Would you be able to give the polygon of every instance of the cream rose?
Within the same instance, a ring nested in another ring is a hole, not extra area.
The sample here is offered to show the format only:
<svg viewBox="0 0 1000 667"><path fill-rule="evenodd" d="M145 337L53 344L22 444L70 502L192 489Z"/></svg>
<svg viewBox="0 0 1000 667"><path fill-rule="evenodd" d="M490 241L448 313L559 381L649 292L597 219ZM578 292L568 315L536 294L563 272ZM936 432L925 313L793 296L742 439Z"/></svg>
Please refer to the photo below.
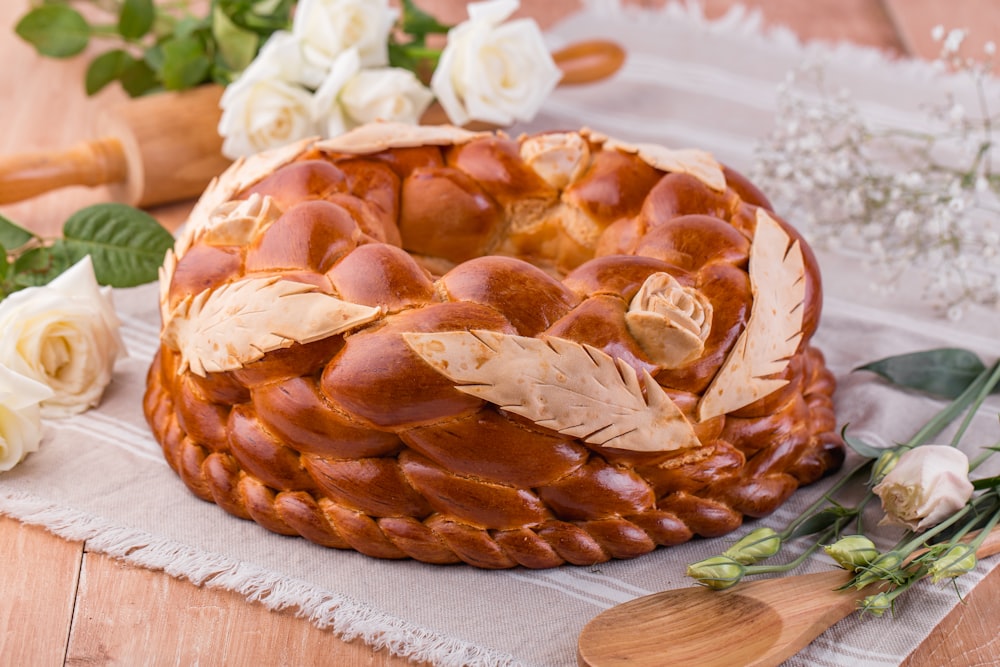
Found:
<svg viewBox="0 0 1000 667"><path fill-rule="evenodd" d="M0 303L0 364L50 388L54 394L41 403L42 417L62 417L79 413L98 404L111 378L115 362L126 353L119 332L120 322L114 310L110 289L98 287L89 255L46 286L29 288L13 293Z"/></svg>
<svg viewBox="0 0 1000 667"><path fill-rule="evenodd" d="M398 15L389 6L388 0L300 0L294 16L292 31L302 45L305 56L309 63L324 70L329 69L336 58L345 50L353 48L358 51L363 67L381 66L388 63L388 37Z"/></svg>
<svg viewBox="0 0 1000 667"><path fill-rule="evenodd" d="M915 532L920 532L937 524L964 506L973 493L973 486L968 478L969 464L967 456L955 447L939 445L923 445L907 451L901 455L895 466L872 490L881 500L885 514L882 524L903 526Z"/></svg>
<svg viewBox="0 0 1000 667"><path fill-rule="evenodd" d="M222 113L218 126L219 133L223 138L222 153L232 159L250 155L314 135L317 131L313 115L312 93L305 85L319 79L321 75L308 71L296 44L283 34L274 44L271 39L252 64L232 83L226 87L220 102Z"/></svg>
<svg viewBox="0 0 1000 667"><path fill-rule="evenodd" d="M503 23L519 6L518 0L493 0L468 5L469 20L449 31L446 45L431 81L431 88L453 124L460 125L475 120L502 125L531 120L562 77L544 42L540 30L534 20L524 19Z"/></svg>
<svg viewBox="0 0 1000 667"><path fill-rule="evenodd" d="M52 396L52 390L42 384L15 372L4 366L0 366L0 473L11 469L31 452L37 451L42 435L42 431L39 402Z"/></svg>

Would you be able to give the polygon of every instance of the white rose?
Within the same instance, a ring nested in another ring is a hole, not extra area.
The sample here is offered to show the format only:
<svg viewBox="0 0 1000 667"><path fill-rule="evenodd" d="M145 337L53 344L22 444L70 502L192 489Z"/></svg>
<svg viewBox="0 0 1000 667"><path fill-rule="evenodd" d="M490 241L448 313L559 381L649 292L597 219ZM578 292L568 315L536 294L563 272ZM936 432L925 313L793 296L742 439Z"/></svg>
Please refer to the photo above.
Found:
<svg viewBox="0 0 1000 667"><path fill-rule="evenodd" d="M459 125L475 120L501 125L531 120L562 77L544 42L540 30L534 20L524 19L503 23L519 6L518 0L493 0L469 5L469 20L449 31L446 46L431 80L431 87L452 123Z"/></svg>
<svg viewBox="0 0 1000 667"><path fill-rule="evenodd" d="M4 366L0 366L0 472L10 470L28 454L37 450L42 437L42 431L39 402L52 396L52 390L42 384L15 372Z"/></svg>
<svg viewBox="0 0 1000 667"><path fill-rule="evenodd" d="M271 36L253 61L234 82L227 86L220 101L222 113L217 130L223 138L222 154L233 159L254 154L311 136L317 133L311 110L311 90L320 84L326 75L325 69L317 68L306 61L302 45L294 35L286 31L278 31Z"/></svg>
<svg viewBox="0 0 1000 667"><path fill-rule="evenodd" d="M340 96L341 107L352 124L359 125L379 120L383 121L416 124L433 100L433 95L417 78L411 71L399 68L376 68L362 71L349 80L342 90Z"/></svg>
<svg viewBox="0 0 1000 667"><path fill-rule="evenodd" d="M232 159L251 155L314 135L316 130L312 114L312 93L298 83L282 78L282 67L272 67L268 60L255 61L237 80L227 86L220 102L222 112L218 127L219 134L224 138L222 153Z"/></svg>
<svg viewBox="0 0 1000 667"><path fill-rule="evenodd" d="M293 33L286 31L275 31L262 47L250 65L244 70L243 75L247 75L251 78L274 78L290 83L297 83L314 90L325 77L327 68L314 65L306 58L304 45Z"/></svg>
<svg viewBox="0 0 1000 667"><path fill-rule="evenodd" d="M41 402L42 417L63 417L78 413L97 405L111 379L115 362L126 353L119 332L120 322L114 310L110 289L98 287L89 255L46 286L29 288L13 293L0 303L0 364L50 388L54 394Z"/></svg>
<svg viewBox="0 0 1000 667"><path fill-rule="evenodd" d="M917 533L932 527L963 507L967 503L973 492L973 484L968 480L969 465L967 456L955 447L940 445L924 445L904 452L890 472L872 490L879 496L886 514L881 524L901 525Z"/></svg>
<svg viewBox="0 0 1000 667"><path fill-rule="evenodd" d="M342 108L340 97L343 90L350 80L361 71L361 59L356 49L347 49L334 60L326 77L317 90L313 98L311 111L313 120L323 137L335 137L347 131L350 126Z"/></svg>
<svg viewBox="0 0 1000 667"><path fill-rule="evenodd" d="M398 15L389 6L388 0L300 0L294 16L292 31L302 44L305 56L310 63L325 70L329 68L338 55L350 48L358 49L363 66L381 66L388 62L388 38Z"/></svg>

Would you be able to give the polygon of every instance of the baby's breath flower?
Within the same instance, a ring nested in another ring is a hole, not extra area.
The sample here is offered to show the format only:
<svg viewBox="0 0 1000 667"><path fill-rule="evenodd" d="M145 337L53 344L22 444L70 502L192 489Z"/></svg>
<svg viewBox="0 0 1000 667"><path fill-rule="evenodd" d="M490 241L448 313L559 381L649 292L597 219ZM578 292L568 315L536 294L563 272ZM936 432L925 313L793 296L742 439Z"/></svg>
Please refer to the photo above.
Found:
<svg viewBox="0 0 1000 667"><path fill-rule="evenodd" d="M993 65L957 57L968 31L936 27L932 34L941 45L940 68L970 80L980 101L975 108L949 93L929 110L926 132L914 132L907 128L877 128L868 123L844 89L828 90L822 63L808 62L789 74L781 87L774 130L758 147L754 178L780 208L793 216L800 229L815 246L869 258L875 287L881 294L920 274L925 298L943 315L960 318L971 304L1000 307L1000 263L995 261L1000 244L986 240L1000 229L995 211L1000 208L1000 183L991 170L995 141L985 79Z"/></svg>

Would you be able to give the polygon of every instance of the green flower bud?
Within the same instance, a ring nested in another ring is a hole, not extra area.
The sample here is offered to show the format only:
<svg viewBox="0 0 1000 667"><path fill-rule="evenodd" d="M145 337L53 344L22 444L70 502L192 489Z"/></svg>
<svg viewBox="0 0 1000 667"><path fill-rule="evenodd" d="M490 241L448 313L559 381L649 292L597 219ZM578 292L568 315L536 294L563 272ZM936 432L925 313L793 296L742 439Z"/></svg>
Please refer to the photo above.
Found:
<svg viewBox="0 0 1000 667"><path fill-rule="evenodd" d="M733 586L744 576L745 568L742 564L726 556L714 556L687 566L686 575L695 579L701 584L713 589L720 590Z"/></svg>
<svg viewBox="0 0 1000 667"><path fill-rule="evenodd" d="M847 570L856 572L871 564L879 555L879 551L871 540L862 535L851 535L842 538L833 544L824 546L824 551L841 567Z"/></svg>
<svg viewBox="0 0 1000 667"><path fill-rule="evenodd" d="M873 465L871 474L873 483L876 483L886 476L896 465L900 457L900 453L899 449L888 449L882 453Z"/></svg>
<svg viewBox="0 0 1000 667"><path fill-rule="evenodd" d="M752 531L723 552L723 556L728 557L741 564L748 565L775 555L781 549L781 538L773 529L766 527L761 527Z"/></svg>
<svg viewBox="0 0 1000 667"><path fill-rule="evenodd" d="M876 616L882 616L884 612L892 608L892 598L887 592L883 592L869 596L860 601L859 605L862 614L870 613Z"/></svg>
<svg viewBox="0 0 1000 667"><path fill-rule="evenodd" d="M856 589L860 590L871 584L881 581L889 581L899 583L905 579L905 572L899 568L903 561L903 557L897 552L891 551L878 556L867 565L857 569L858 573L854 580L853 585Z"/></svg>
<svg viewBox="0 0 1000 667"><path fill-rule="evenodd" d="M955 578L972 570L978 564L974 549L969 544L957 544L950 547L940 556L932 561L928 568L931 579L935 584L946 578Z"/></svg>

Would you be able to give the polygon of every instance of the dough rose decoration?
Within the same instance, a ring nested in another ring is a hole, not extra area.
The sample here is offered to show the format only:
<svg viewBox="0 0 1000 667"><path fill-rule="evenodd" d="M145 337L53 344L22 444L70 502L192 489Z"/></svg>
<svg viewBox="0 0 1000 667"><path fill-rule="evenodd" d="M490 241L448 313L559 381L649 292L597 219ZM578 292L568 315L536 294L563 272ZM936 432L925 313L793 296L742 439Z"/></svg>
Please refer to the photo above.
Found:
<svg viewBox="0 0 1000 667"><path fill-rule="evenodd" d="M0 471L8 470L37 448L42 437L41 418L66 418L98 405L112 377L116 361L127 354L119 332L120 323L114 308L111 287L129 287L153 281L174 237L146 213L120 204L100 204L77 211L65 222L61 238L44 239L0 215L0 371Z"/></svg>
<svg viewBox="0 0 1000 667"><path fill-rule="evenodd" d="M935 584L956 578L973 570L977 563L976 550L1000 521L1000 477L973 477L974 471L998 450L988 445L972 462L959 446L970 423L990 394L1000 386L1000 361L986 367L973 352L959 349L943 348L885 358L857 369L874 372L893 385L951 400L908 441L891 448L878 448L845 434L844 439L862 458L862 462L842 476L824 495L779 532L767 527L758 528L723 553L689 565L686 573L708 588L722 589L734 586L745 576L787 572L801 565L810 554L822 547L834 562L854 575L844 587L871 592L859 601L860 613L880 616L894 608L894 600L927 576ZM883 551L864 533L863 512L876 497L881 503L883 514L879 527L906 529L904 534L892 548ZM801 555L781 564L757 564L776 554L789 542L805 538L810 540ZM860 483L864 492L860 501L848 507L837 500L838 493ZM927 444L947 427L960 419L956 432L948 444ZM761 559L752 548L758 544L767 546Z"/></svg>

